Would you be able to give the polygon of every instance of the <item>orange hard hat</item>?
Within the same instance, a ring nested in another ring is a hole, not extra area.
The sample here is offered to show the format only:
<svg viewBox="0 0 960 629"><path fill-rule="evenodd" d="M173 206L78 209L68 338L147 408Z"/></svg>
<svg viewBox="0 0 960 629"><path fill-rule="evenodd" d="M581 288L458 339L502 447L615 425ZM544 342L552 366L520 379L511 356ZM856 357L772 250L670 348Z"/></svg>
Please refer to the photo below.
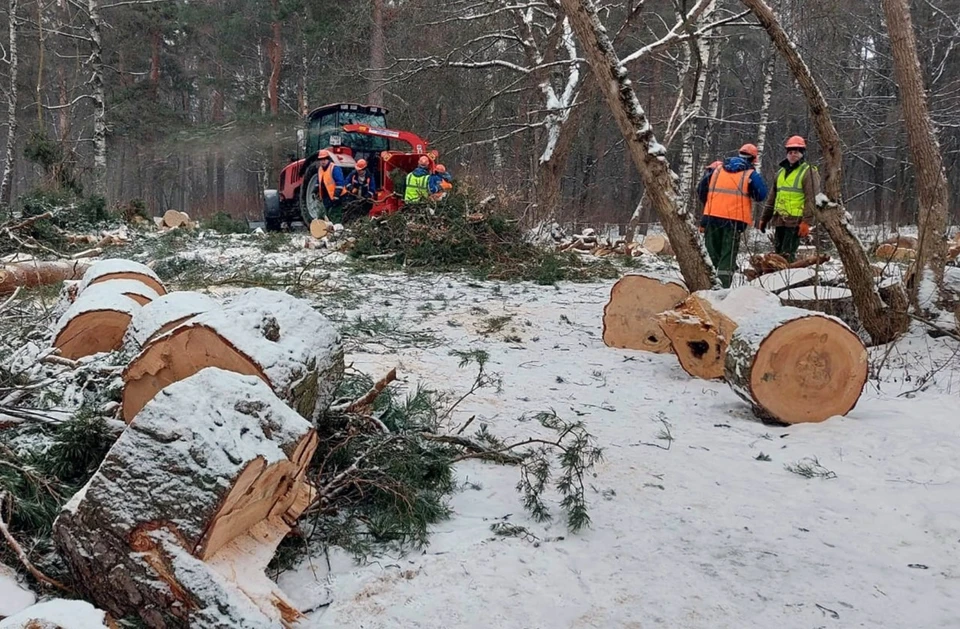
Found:
<svg viewBox="0 0 960 629"><path fill-rule="evenodd" d="M318 159L330 159L330 153L328 150L324 149L319 151L318 155Z"/></svg>
<svg viewBox="0 0 960 629"><path fill-rule="evenodd" d="M368 162L364 159L358 159L356 163L356 168L358 169L362 169L366 168Z"/></svg>
<svg viewBox="0 0 960 629"><path fill-rule="evenodd" d="M786 142L784 147L788 149L793 148L806 149L806 144L804 138L798 135L790 137Z"/></svg>
<svg viewBox="0 0 960 629"><path fill-rule="evenodd" d="M428 156L424 155L420 157L418 161L418 165L423 166L428 166L430 163L430 159Z"/></svg>
<svg viewBox="0 0 960 629"><path fill-rule="evenodd" d="M435 169L437 173L445 173L446 169L444 165L440 164L438 164Z"/></svg>
<svg viewBox="0 0 960 629"><path fill-rule="evenodd" d="M742 146L739 150L740 154L749 156L755 159L758 157L758 148L754 144L748 143Z"/></svg>

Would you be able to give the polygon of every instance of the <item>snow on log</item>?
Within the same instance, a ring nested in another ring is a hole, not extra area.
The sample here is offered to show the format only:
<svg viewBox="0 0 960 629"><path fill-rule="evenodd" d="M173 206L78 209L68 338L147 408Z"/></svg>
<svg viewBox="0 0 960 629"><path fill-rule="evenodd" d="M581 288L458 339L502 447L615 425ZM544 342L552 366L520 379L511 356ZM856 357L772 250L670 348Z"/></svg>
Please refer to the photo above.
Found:
<svg viewBox="0 0 960 629"><path fill-rule="evenodd" d="M175 291L158 298L142 308L134 315L128 330L127 338L139 349L155 337L165 333L196 315L212 310L219 307L216 301L206 295L190 291Z"/></svg>
<svg viewBox="0 0 960 629"><path fill-rule="evenodd" d="M0 619L13 615L33 605L37 601L34 593L26 586L19 582L16 572L5 564L0 562ZM0 627L4 623L0 622Z"/></svg>
<svg viewBox="0 0 960 629"><path fill-rule="evenodd" d="M669 353L671 349L670 341L659 326L657 314L672 309L686 299L689 293L682 281L641 274L630 274L621 278L612 288L610 300L604 309L603 322L603 340L606 345L612 347L650 351L656 353Z"/></svg>
<svg viewBox="0 0 960 629"><path fill-rule="evenodd" d="M215 366L239 373L261 377L283 399L305 418L315 421L331 402L343 372L343 350L339 334L333 325L307 302L284 293L255 288L243 292L221 308L202 313L150 341L125 370L122 409L124 419L129 423L145 404L166 386L190 376L206 367Z"/></svg>
<svg viewBox="0 0 960 629"><path fill-rule="evenodd" d="M289 626L302 616L264 572L278 545L316 494L305 476L318 439L312 425L289 408L258 378L209 367L166 388L144 407L115 443L91 480L66 504L54 524L54 539L88 597L117 617L136 614L151 628L189 627L198 629L234 627L255 628Z"/></svg>
<svg viewBox="0 0 960 629"><path fill-rule="evenodd" d="M674 256L675 254L669 241L666 236L658 234L645 236L642 245L647 251L656 255Z"/></svg>
<svg viewBox="0 0 960 629"><path fill-rule="evenodd" d="M143 306L161 297L154 289L143 283L137 280L131 279L112 279L87 286L81 295L89 299L94 298L100 295L115 294L121 294L130 298L137 302L139 305Z"/></svg>
<svg viewBox="0 0 960 629"><path fill-rule="evenodd" d="M52 345L59 349L62 357L74 360L97 353L117 350L122 346L124 337L133 315L142 307L138 302L119 292L98 289L83 292L67 309L54 327L52 335Z"/></svg>
<svg viewBox="0 0 960 629"><path fill-rule="evenodd" d="M749 282L750 286L766 290L775 294L792 287L797 287L809 285L816 281L817 273L813 268L804 267L802 268L790 268L760 276Z"/></svg>
<svg viewBox="0 0 960 629"><path fill-rule="evenodd" d="M808 286L799 288L790 288L780 293L779 297L784 305L821 312L837 317L852 328L857 330L860 326L853 300L852 293L846 288L823 286Z"/></svg>
<svg viewBox="0 0 960 629"><path fill-rule="evenodd" d="M122 259L110 259L100 261L90 266L84 275L79 290L80 294L89 286L102 282L117 279L130 279L139 281L152 289L159 295L163 295L167 292L159 278L149 267L133 261Z"/></svg>
<svg viewBox="0 0 960 629"><path fill-rule="evenodd" d="M836 415L844 415L856 405L867 379L868 371L868 354L862 342L840 319L791 307L760 311L741 321L729 344L725 362L725 378L735 393L750 404L759 417L789 424L804 422L819 422Z"/></svg>
<svg viewBox="0 0 960 629"><path fill-rule="evenodd" d="M18 613L0 621L0 629L102 629L107 628L116 629L117 625L103 611L84 601L76 600L54 599L31 606Z"/></svg>
<svg viewBox="0 0 960 629"><path fill-rule="evenodd" d="M769 292L749 286L743 286L732 290L716 291L697 291L674 310L665 312L658 316L660 326L669 339L682 367L689 375L704 379L717 379L723 377L727 345L737 326L737 319L743 318L756 311L779 305L779 299Z"/></svg>
<svg viewBox="0 0 960 629"><path fill-rule="evenodd" d="M85 260L55 261L30 260L0 265L0 295L10 294L19 287L28 288L53 284L63 281L79 279L84 275L91 266L90 262Z"/></svg>

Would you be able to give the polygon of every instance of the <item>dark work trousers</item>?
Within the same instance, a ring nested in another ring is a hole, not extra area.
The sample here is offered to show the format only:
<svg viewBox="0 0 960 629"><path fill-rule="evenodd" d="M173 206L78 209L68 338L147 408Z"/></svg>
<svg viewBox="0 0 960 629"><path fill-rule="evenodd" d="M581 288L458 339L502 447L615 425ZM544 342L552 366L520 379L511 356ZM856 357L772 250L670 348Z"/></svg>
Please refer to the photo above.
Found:
<svg viewBox="0 0 960 629"><path fill-rule="evenodd" d="M741 235L733 223L727 226L720 227L712 225L707 225L704 232L706 249L714 266L717 270L719 278L723 287L727 288L731 287L734 272L737 267L737 258Z"/></svg>
<svg viewBox="0 0 960 629"><path fill-rule="evenodd" d="M788 260L788 262L794 262L798 248L800 244L799 227L776 226L775 231L775 252Z"/></svg>

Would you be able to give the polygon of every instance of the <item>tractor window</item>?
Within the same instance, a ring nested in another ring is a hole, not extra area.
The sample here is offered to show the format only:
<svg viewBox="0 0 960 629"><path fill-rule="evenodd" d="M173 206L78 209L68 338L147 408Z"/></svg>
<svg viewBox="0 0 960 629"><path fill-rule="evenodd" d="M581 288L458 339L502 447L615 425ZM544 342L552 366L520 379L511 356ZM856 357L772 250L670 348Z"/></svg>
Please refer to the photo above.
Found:
<svg viewBox="0 0 960 629"><path fill-rule="evenodd" d="M315 154L322 148L329 146L330 136L338 131L337 121L337 112L330 112L313 119L309 123L306 145L306 155L311 155Z"/></svg>
<svg viewBox="0 0 960 629"><path fill-rule="evenodd" d="M343 145L348 146L355 152L375 154L385 150L389 150L389 142L387 138L371 136L353 133L346 133L342 132ZM343 125L352 124L363 124L372 127L385 128L385 117L381 114L373 114L365 112L347 111L339 111L339 123L341 130Z"/></svg>

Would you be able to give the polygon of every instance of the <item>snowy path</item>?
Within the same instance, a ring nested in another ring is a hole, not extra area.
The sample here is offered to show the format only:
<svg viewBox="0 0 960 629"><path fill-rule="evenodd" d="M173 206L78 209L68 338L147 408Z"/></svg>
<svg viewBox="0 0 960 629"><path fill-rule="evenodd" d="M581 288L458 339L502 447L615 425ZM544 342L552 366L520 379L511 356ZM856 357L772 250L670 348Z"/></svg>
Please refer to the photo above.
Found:
<svg viewBox="0 0 960 629"><path fill-rule="evenodd" d="M361 567L335 556L329 580L333 603L311 615L306 627L407 627L710 627L960 627L960 434L957 372L939 372L940 385L911 398L896 398L900 385L885 383L880 394L873 381L851 415L819 424L784 428L761 425L724 384L691 380L673 358L606 348L600 338L600 321L610 284L563 285L558 289L527 284L472 283L440 277L349 275L367 288L367 315L385 311L405 327L426 330L443 339L443 347L398 350L370 347L347 358L375 377L396 364L411 388L416 382L461 392L468 389L476 373L459 369L449 350L483 348L491 354L489 369L503 375L502 392L482 391L456 411L457 424L474 414L502 437L524 437L537 427L519 419L524 413L552 409L565 418L581 416L606 452L590 484L592 529L570 536L560 518L543 526L526 517L515 489L517 470L474 461L458 465L458 475L482 486L453 497L454 518L439 524L427 550ZM281 578L281 585L294 595L323 586L326 560L316 559ZM814 456L836 479L803 478L783 466ZM499 517L527 527L541 541L495 536L489 527ZM514 315L500 332L483 336L478 331L491 317ZM920 339L922 354L949 352L946 346ZM674 441L659 439L664 426L666 420ZM773 460L755 460L762 451Z"/></svg>

